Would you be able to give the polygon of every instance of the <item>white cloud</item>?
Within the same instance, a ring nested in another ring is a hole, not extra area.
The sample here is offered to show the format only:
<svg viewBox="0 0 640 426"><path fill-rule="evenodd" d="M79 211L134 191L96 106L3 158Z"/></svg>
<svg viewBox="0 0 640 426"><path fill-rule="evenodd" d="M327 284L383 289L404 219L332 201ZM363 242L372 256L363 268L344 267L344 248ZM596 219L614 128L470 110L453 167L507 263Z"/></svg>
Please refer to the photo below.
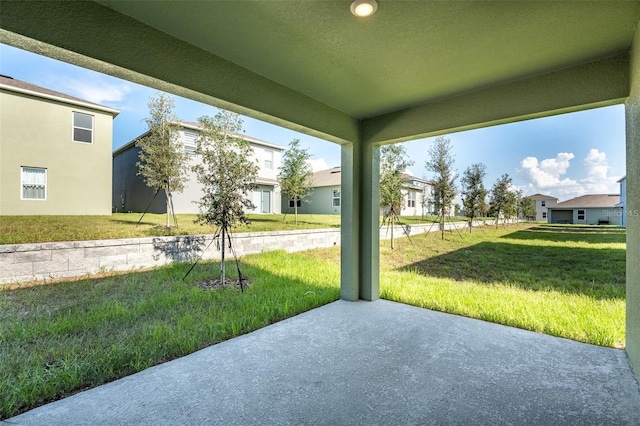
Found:
<svg viewBox="0 0 640 426"><path fill-rule="evenodd" d="M520 171L528 182L525 188L526 193L541 193L554 196L564 200L586 194L607 193L614 193L618 191L616 183L619 177L615 176L608 176L609 168L606 157L606 153L595 149L591 149L582 163L584 167L584 177L577 179L565 177L570 167L571 160L576 156L572 153L558 153L555 158L545 159L540 161L535 157L527 157L521 161L521 167Z"/></svg>
<svg viewBox="0 0 640 426"><path fill-rule="evenodd" d="M76 96L82 99L99 104L118 103L124 101L127 94L131 93L131 88L127 83L123 82L119 83L115 82L95 81L86 81L72 80L66 84L69 90Z"/></svg>
<svg viewBox="0 0 640 426"><path fill-rule="evenodd" d="M312 159L308 160L308 162L311 166L313 170L313 172L318 172L316 171L324 170L329 168L325 159L323 158L319 158L317 159Z"/></svg>

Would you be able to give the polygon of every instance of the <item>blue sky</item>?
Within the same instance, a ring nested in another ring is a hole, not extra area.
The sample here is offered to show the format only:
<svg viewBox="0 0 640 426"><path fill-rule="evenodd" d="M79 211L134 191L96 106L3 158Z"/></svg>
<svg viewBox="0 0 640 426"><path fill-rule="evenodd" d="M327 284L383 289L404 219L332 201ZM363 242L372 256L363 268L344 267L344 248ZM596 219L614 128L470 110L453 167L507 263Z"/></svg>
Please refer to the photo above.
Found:
<svg viewBox="0 0 640 426"><path fill-rule="evenodd" d="M580 195L594 193L619 193L618 179L625 175L625 137L624 106L614 106L446 135L452 142L455 167L460 175L471 164L481 162L487 166L485 185L489 188L502 174L507 173L513 178L513 185L523 189L525 194L541 193L557 197L562 201ZM121 112L114 122L114 150L147 130L143 121L148 111L147 101L157 90L75 66L8 46L0 44L0 73L27 82L117 109ZM253 119L244 117L245 134L285 147L296 137L311 152L314 170L340 165L340 147L335 144ZM432 137L405 143L408 154L415 163L409 170L414 176L430 178L424 167ZM183 121L195 121L203 115L214 115L217 110L210 106L175 96L176 112Z"/></svg>

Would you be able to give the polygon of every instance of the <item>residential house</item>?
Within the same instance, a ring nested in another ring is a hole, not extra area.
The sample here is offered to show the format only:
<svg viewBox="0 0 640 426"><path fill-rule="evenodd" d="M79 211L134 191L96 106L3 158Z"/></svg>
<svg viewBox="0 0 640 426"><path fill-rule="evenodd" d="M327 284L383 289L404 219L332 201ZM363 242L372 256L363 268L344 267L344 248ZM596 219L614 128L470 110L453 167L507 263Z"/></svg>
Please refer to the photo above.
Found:
<svg viewBox="0 0 640 426"><path fill-rule="evenodd" d="M627 217L629 214L626 207L626 176L617 181L620 185L620 202L616 206L621 208L621 221L620 225L623 227L627 227Z"/></svg>
<svg viewBox="0 0 640 426"><path fill-rule="evenodd" d="M166 213L166 200L164 191L148 187L142 177L138 175L139 148L135 144L136 140L146 135L146 132L113 152L113 212L137 212ZM277 183L277 176L281 161L281 155L285 148L248 136L238 134L234 136L240 137L247 141L253 150L255 159L259 164L258 176L252 198L255 209L246 213L280 213L280 192ZM190 168L200 161L196 153L196 140L199 134L200 124L192 122L179 122L179 141L183 144L185 151L190 157L190 166L188 172L188 179L183 192L172 194L172 199L175 213L198 213L199 209L196 203L202 196L202 186L197 182L196 175Z"/></svg>
<svg viewBox="0 0 640 426"><path fill-rule="evenodd" d="M558 198L537 193L536 194L525 197L531 199L534 204L536 215L534 221L548 221L548 208L553 207L558 203Z"/></svg>
<svg viewBox="0 0 640 426"><path fill-rule="evenodd" d="M113 119L120 113L116 110L6 76L0 76L0 215L107 215L111 213L111 160Z"/></svg>
<svg viewBox="0 0 640 426"><path fill-rule="evenodd" d="M621 225L622 219L622 208L618 206L620 199L619 194L588 194L558 203L553 207L548 208L548 223L555 223L588 224L594 225L599 224L604 224Z"/></svg>
<svg viewBox="0 0 640 426"><path fill-rule="evenodd" d="M341 214L341 167L339 166L313 173L312 192L308 196L308 201L298 201L298 212L310 214ZM406 182L402 190L403 196L403 204L400 215L413 216L424 214L433 214L434 207L431 182L405 174ZM282 207L282 212L293 212L294 200L283 196Z"/></svg>

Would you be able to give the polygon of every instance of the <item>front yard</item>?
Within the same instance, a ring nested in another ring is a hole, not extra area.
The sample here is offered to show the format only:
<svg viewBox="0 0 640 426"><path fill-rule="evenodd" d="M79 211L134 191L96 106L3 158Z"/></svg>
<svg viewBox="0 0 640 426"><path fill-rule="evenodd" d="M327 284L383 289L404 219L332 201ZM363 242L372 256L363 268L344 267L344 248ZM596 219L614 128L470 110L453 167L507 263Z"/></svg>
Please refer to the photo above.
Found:
<svg viewBox="0 0 640 426"><path fill-rule="evenodd" d="M272 252L242 258L242 271L251 281L243 293L238 288L202 289L197 283L217 275L218 267L213 263L200 264L186 280L181 280L190 265L179 264L154 270L39 286L0 290L0 418L7 418L20 412L84 389L104 383L256 329L335 300L339 297L339 247L291 254ZM595 231L569 227L559 228L522 226L495 229L487 227L474 229L473 234L447 232L444 242L435 233L396 240L396 250L389 249L389 241L381 241L381 296L386 299L518 327L604 346L623 347L625 338L625 230L604 227ZM236 271L230 262L227 270Z"/></svg>

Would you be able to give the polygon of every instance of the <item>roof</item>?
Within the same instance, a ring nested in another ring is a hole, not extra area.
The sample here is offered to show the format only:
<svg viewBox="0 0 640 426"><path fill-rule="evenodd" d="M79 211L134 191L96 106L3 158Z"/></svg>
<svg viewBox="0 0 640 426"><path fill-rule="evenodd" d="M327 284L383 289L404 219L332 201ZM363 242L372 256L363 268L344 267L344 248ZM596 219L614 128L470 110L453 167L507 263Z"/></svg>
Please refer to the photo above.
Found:
<svg viewBox="0 0 640 426"><path fill-rule="evenodd" d="M0 88L5 90L37 97L84 107L112 114L114 117L118 115L120 111L95 103L91 102L75 97L26 82L4 75L0 75Z"/></svg>
<svg viewBox="0 0 640 426"><path fill-rule="evenodd" d="M231 135L243 139L252 144L259 145L270 148L275 150L282 151L287 150L283 146L276 145L244 134L234 133ZM134 146L136 141L141 138L147 135L150 131L147 131L132 140L116 149L113 153L114 156ZM202 128L199 122L195 122L179 121L178 124L183 128L190 129L198 131Z"/></svg>
<svg viewBox="0 0 640 426"><path fill-rule="evenodd" d="M313 187L339 186L341 185L341 167L339 166L328 169L319 171L314 173L312 178L313 180Z"/></svg>
<svg viewBox="0 0 640 426"><path fill-rule="evenodd" d="M619 183L626 180L626 176L623 177L616 182Z"/></svg>
<svg viewBox="0 0 640 426"><path fill-rule="evenodd" d="M314 173L312 178L313 182L313 187L341 186L341 166L331 168L319 171ZM402 174L407 180L416 182L418 184L410 184L408 183L404 186L413 189L422 189L424 184L429 184L432 182L407 174Z"/></svg>
<svg viewBox="0 0 640 426"><path fill-rule="evenodd" d="M532 195L524 197L525 198L529 198L533 200L558 200L558 198L551 196L538 193Z"/></svg>
<svg viewBox="0 0 640 426"><path fill-rule="evenodd" d="M549 209L576 208L596 208L615 207L620 201L620 194L589 194L587 195L580 196L557 204Z"/></svg>

